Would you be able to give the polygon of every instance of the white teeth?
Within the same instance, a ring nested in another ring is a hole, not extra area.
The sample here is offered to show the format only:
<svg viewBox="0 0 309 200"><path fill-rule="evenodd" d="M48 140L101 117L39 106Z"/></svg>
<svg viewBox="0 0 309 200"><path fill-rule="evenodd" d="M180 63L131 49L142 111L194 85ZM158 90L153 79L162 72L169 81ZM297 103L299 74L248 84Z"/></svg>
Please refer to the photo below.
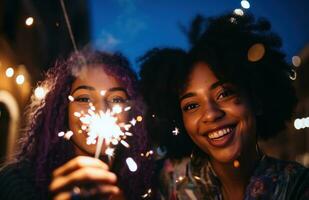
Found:
<svg viewBox="0 0 309 200"><path fill-rule="evenodd" d="M231 132L233 130L230 128L225 128L223 129L209 133L208 136L210 139L216 139Z"/></svg>

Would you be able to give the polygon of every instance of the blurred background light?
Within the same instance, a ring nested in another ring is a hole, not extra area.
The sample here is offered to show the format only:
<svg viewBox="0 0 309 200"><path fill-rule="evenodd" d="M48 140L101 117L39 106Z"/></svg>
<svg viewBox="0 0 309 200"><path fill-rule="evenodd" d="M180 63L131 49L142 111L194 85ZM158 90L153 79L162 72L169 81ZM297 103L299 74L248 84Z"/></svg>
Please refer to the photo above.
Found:
<svg viewBox="0 0 309 200"><path fill-rule="evenodd" d="M10 67L8 69L7 67L6 74L7 77L12 77L14 74L14 69Z"/></svg>
<svg viewBox="0 0 309 200"><path fill-rule="evenodd" d="M24 83L25 79L24 75L18 75L16 78L16 82L18 85L22 85Z"/></svg>

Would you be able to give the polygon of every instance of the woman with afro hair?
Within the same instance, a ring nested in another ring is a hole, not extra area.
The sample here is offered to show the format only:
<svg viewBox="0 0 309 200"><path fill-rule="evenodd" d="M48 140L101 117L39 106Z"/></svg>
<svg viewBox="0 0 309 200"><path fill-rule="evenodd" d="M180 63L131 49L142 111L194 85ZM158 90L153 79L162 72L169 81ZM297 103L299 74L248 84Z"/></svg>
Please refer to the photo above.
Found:
<svg viewBox="0 0 309 200"><path fill-rule="evenodd" d="M294 107L297 101L290 77L294 70L285 60L285 56L280 49L281 45L281 40L276 34L272 33L270 23L264 19L255 20L252 15L226 14L218 17L206 18L198 16L195 20L188 34L192 47L188 53L175 49L156 49L149 52L141 59L141 82L142 92L148 108L147 126L152 137L158 147L166 149L166 160L161 171L160 184L162 199L305 199L309 199L309 170L294 162L279 160L268 156L262 152L258 145L258 140L266 140L275 136L285 127L285 122L290 119Z"/></svg>

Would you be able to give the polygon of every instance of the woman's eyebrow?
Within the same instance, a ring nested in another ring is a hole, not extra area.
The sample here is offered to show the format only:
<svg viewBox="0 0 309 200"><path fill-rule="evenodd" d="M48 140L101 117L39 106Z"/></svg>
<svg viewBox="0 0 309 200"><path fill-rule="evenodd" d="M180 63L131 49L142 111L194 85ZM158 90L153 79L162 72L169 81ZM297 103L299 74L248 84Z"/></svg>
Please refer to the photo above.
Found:
<svg viewBox="0 0 309 200"><path fill-rule="evenodd" d="M196 93L190 92L188 93L186 93L179 98L179 100L180 102L185 99L188 98L195 96L196 96Z"/></svg>
<svg viewBox="0 0 309 200"><path fill-rule="evenodd" d="M73 90L72 94L70 95L73 95L77 90L84 89L93 91L96 89L94 87L86 85L81 85L79 86Z"/></svg>

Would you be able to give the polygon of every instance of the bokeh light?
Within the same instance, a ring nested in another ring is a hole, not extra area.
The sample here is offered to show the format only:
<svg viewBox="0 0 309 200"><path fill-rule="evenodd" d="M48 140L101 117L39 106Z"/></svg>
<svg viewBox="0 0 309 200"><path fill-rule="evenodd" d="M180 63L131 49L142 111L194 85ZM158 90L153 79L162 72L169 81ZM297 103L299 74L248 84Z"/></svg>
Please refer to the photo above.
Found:
<svg viewBox="0 0 309 200"><path fill-rule="evenodd" d="M22 85L24 83L25 79L24 75L18 75L16 78L16 82L18 85Z"/></svg>
<svg viewBox="0 0 309 200"><path fill-rule="evenodd" d="M292 63L295 67L299 67L301 64L301 58L298 56L293 56L292 59Z"/></svg>
<svg viewBox="0 0 309 200"><path fill-rule="evenodd" d="M33 17L28 17L25 21L25 23L28 27L29 26L33 25L34 21L34 18Z"/></svg>
<svg viewBox="0 0 309 200"><path fill-rule="evenodd" d="M253 45L249 48L248 53L248 60L252 62L256 62L262 59L265 53L265 49L264 45L260 43L257 43Z"/></svg>
<svg viewBox="0 0 309 200"><path fill-rule="evenodd" d="M7 78L8 77L12 77L14 74L14 69L10 67L11 68L7 68L6 73Z"/></svg>
<svg viewBox="0 0 309 200"><path fill-rule="evenodd" d="M44 98L45 98L46 94L46 90L42 87L40 87L40 86L36 88L34 92L36 98L40 100Z"/></svg>
<svg viewBox="0 0 309 200"><path fill-rule="evenodd" d="M238 8L239 9L235 9L234 11L234 15L235 14L239 16L243 16L244 14L243 10Z"/></svg>
<svg viewBox="0 0 309 200"><path fill-rule="evenodd" d="M242 8L247 9L251 8L250 7L250 3L246 0L242 0L241 3Z"/></svg>

